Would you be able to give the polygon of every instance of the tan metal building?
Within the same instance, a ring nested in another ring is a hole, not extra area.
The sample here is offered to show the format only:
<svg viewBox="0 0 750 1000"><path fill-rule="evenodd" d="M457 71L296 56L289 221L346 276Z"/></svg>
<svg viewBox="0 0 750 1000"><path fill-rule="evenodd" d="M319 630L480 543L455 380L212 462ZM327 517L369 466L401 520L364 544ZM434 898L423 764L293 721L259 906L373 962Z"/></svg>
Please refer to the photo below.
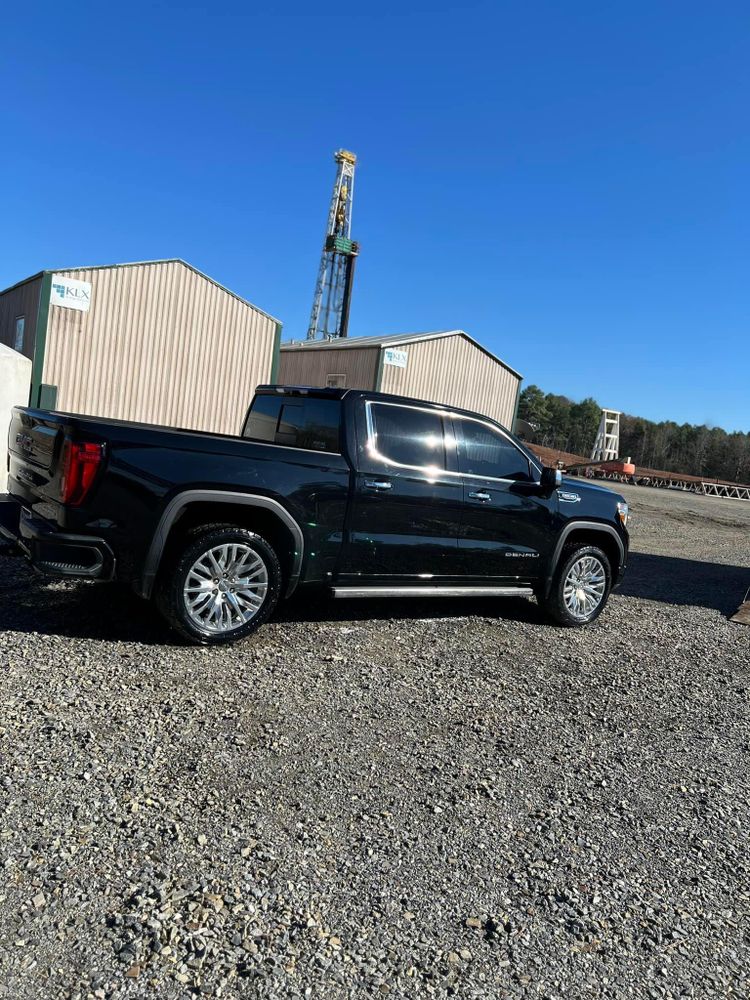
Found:
<svg viewBox="0 0 750 1000"><path fill-rule="evenodd" d="M282 323L180 259L41 272L0 293L0 341L32 359L31 404L66 411L225 433L236 433L257 384L276 382Z"/></svg>
<svg viewBox="0 0 750 1000"><path fill-rule="evenodd" d="M522 376L463 331L449 331L288 343L281 346L279 381L284 384L320 386L341 386L387 392L470 409L491 417L511 429L516 416Z"/></svg>

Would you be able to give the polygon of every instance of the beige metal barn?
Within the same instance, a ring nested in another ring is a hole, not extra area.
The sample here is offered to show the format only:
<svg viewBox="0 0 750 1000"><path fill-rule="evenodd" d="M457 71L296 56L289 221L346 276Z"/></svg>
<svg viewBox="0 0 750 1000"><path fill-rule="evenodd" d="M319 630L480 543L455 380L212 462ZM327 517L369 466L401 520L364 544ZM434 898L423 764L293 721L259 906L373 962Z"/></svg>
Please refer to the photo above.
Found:
<svg viewBox="0 0 750 1000"><path fill-rule="evenodd" d="M41 272L0 293L0 341L32 359L31 404L58 410L226 433L236 433L257 384L274 382L277 374L282 323L180 259Z"/></svg>
<svg viewBox="0 0 750 1000"><path fill-rule="evenodd" d="M477 411L495 419L511 429L516 416L522 376L462 330L449 331L286 343L281 346L279 381L283 384L322 386L342 386L399 394Z"/></svg>

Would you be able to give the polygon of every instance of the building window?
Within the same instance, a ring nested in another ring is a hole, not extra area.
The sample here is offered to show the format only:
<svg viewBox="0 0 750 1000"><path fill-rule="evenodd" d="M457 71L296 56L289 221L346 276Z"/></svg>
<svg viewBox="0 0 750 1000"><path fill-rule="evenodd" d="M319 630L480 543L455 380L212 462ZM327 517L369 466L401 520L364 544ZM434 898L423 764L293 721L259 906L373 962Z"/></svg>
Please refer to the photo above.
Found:
<svg viewBox="0 0 750 1000"><path fill-rule="evenodd" d="M249 412L243 432L244 438L280 445L318 451L340 452L339 432L341 407L340 400L323 399L311 397L303 398L269 394L256 397Z"/></svg>
<svg viewBox="0 0 750 1000"><path fill-rule="evenodd" d="M346 388L346 374L328 374L326 378L326 387L331 388Z"/></svg>
<svg viewBox="0 0 750 1000"><path fill-rule="evenodd" d="M18 316L15 320L14 351L22 352L24 346L25 316Z"/></svg>
<svg viewBox="0 0 750 1000"><path fill-rule="evenodd" d="M440 470L445 469L445 449L443 423L440 413L398 405L373 403L369 404L372 424L371 444L378 456L388 463L407 467Z"/></svg>
<svg viewBox="0 0 750 1000"><path fill-rule="evenodd" d="M523 481L529 481L531 477L528 459L504 436L489 426L470 419L456 421L460 428L458 455L460 471L474 477Z"/></svg>

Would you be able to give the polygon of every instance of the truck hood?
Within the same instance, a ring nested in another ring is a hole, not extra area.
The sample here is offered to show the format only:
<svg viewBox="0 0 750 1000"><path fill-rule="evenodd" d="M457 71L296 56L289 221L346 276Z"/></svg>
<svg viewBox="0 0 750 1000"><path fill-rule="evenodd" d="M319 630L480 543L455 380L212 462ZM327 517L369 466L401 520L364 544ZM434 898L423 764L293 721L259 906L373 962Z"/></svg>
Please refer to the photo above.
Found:
<svg viewBox="0 0 750 1000"><path fill-rule="evenodd" d="M608 494L612 499L613 506L619 501L624 501L624 497L608 487L581 478L563 477L562 483L559 489L569 492L573 492L577 493L584 499L588 496L594 497L601 502L604 498L603 494Z"/></svg>

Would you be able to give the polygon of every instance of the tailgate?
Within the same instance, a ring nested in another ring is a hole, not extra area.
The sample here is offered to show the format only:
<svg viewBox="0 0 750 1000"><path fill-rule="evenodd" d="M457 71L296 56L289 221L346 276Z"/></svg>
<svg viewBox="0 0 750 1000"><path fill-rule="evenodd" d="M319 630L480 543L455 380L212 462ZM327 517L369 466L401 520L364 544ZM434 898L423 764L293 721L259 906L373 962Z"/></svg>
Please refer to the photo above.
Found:
<svg viewBox="0 0 750 1000"><path fill-rule="evenodd" d="M16 407L12 414L8 438L10 487L14 493L16 482L21 488L19 492L28 499L54 497L58 495L59 471L66 429L64 417Z"/></svg>

